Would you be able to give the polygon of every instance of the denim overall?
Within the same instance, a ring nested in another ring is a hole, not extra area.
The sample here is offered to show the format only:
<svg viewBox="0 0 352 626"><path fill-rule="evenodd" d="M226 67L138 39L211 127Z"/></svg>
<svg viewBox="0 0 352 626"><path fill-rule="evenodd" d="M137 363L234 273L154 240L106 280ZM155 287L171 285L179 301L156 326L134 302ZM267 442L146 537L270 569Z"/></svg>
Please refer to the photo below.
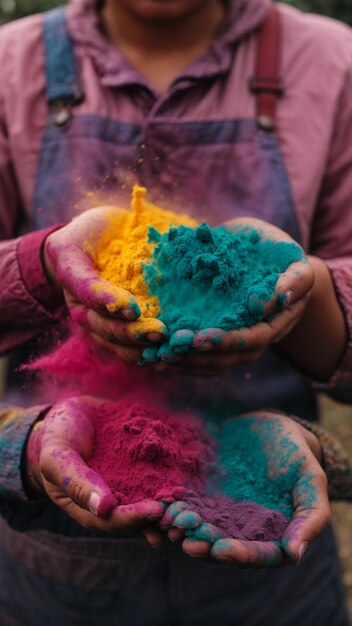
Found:
<svg viewBox="0 0 352 626"><path fill-rule="evenodd" d="M2 548L0 563L0 622L2 626L213 626L218 619L223 626L313 626L347 626L335 545L331 531L326 531L312 546L300 566L279 570L250 571L224 566L215 567L184 555L172 545L155 551L139 538L115 538L83 530L53 505L15 506L9 524L1 523ZM119 191L123 195L126 174L148 187L149 197L163 205L168 197L183 208L215 224L235 216L252 215L273 223L299 241L300 237L288 179L275 134L258 129L255 119L188 123L180 121L170 123L150 114L143 128L110 120L94 115L83 115L74 107L84 98L72 46L66 30L64 10L58 9L45 14L44 25L48 98L51 114L44 136L33 204L33 228L40 228L70 219L85 190L104 192ZM196 407L207 407L209 413L226 415L240 411L271 406L312 418L316 416L314 395L275 354L269 354L254 365L237 368L216 385L200 382ZM172 157L163 162L163 149L172 144ZM180 385L189 397L186 380Z"/></svg>

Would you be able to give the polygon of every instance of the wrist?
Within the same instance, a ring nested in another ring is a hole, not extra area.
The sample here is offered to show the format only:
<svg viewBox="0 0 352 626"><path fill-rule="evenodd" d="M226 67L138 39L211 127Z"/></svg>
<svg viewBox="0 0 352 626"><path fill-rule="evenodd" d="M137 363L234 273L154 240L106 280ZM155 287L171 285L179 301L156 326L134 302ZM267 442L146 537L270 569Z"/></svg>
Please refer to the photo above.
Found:
<svg viewBox="0 0 352 626"><path fill-rule="evenodd" d="M322 382L328 380L337 368L343 356L347 342L347 333L345 319L335 291L334 284L329 269L323 260L313 256L307 257L314 274L314 283L305 307L296 324L283 338L279 343L280 348L293 364L301 370L304 375Z"/></svg>
<svg viewBox="0 0 352 626"><path fill-rule="evenodd" d="M57 280L56 275L53 264L50 258L50 253L49 251L52 233L50 233L45 239L42 245L41 252L41 256L43 268L48 280L58 293L62 293L62 289L61 286Z"/></svg>

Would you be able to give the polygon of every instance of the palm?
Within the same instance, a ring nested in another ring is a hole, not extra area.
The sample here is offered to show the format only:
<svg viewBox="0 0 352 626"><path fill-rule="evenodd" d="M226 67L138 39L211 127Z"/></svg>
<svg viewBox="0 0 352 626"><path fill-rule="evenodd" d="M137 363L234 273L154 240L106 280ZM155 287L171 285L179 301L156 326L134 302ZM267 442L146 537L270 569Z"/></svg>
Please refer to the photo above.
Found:
<svg viewBox="0 0 352 626"><path fill-rule="evenodd" d="M320 533L329 516L325 475L316 458L319 452L315 448L314 437L291 419L282 415L265 412L245 415L226 421L217 436L219 443L219 461L224 471L224 475L213 482L211 496L206 496L205 503L192 509L193 499L183 505L181 513L177 511L177 505L172 505L166 513L161 524L179 528L179 539L186 529L187 538L183 544L184 550L194 556L211 556L239 564L251 559L252 566L277 565L285 561L285 552L292 560L296 560L302 537L313 537ZM212 497L216 506L207 503Z"/></svg>

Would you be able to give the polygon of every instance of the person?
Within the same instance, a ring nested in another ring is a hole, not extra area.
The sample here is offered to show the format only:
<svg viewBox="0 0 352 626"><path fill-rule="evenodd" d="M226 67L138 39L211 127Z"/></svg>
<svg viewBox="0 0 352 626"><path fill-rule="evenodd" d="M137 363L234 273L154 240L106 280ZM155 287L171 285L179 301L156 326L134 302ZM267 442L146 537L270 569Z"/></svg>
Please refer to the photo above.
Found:
<svg viewBox="0 0 352 626"><path fill-rule="evenodd" d="M141 351L132 332L127 341L125 331L135 314L125 293L116 321L106 317L103 302L82 296L72 258L77 252L71 225L63 226L72 216L98 204L124 203L134 181L147 185L151 199L164 206L179 207L214 224L251 217L269 222L298 241L310 256L302 291L286 290L287 306L277 327L266 322L239 335L229 333L215 348L202 333L194 341L196 352L173 366L185 389L197 390L197 408L223 417L268 406L314 420L317 416L315 389L323 389L340 398L350 400L351 324L351 199L352 127L351 30L330 20L306 15L283 5L272 11L269 0L108 0L98 6L90 0L73 0L67 8L19 21L2 29L0 48L2 79L0 98L1 227L0 264L2 283L0 294L1 351L5 352L54 326L64 310L80 306L93 335L112 345L120 357L135 360ZM56 407L33 407L3 410L2 449L1 617L4 624L84 623L97 624L213 623L219 617L226 623L287 625L293 623L339 626L347 623L333 534L328 529L311 545L298 569L245 571L234 568L212 568L169 547L153 553L138 539L122 538L117 532L163 514L152 502L104 525L94 517L94 530L82 528L47 500L27 499L32 490L58 478L49 473L41 478L37 468L27 470L27 444ZM182 374L207 374L222 372L216 385L186 379ZM86 490L82 501L76 492L69 497L96 512L96 500L89 504ZM196 555L205 556L210 550L207 542L196 543ZM252 561L245 552L242 564L263 565L256 552ZM225 553L225 559L241 564L241 556ZM18 236L24 225L35 232ZM19 466L28 492L24 494ZM157 341L164 330L156 326ZM116 532L107 536L101 528Z"/></svg>

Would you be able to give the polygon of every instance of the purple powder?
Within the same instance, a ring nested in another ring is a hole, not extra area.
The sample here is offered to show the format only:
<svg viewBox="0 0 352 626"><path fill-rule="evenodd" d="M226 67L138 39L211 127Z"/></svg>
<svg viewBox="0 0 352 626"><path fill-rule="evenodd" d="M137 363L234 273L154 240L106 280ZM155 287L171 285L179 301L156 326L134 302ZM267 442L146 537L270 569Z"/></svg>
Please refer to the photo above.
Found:
<svg viewBox="0 0 352 626"><path fill-rule="evenodd" d="M190 509L200 514L204 523L209 523L219 528L222 532L223 536L233 538L246 540L269 541L280 540L289 522L288 518L280 511L268 509L253 502L241 501L243 502L237 502L225 495L221 494L198 496L185 496L184 499L189 505Z"/></svg>

